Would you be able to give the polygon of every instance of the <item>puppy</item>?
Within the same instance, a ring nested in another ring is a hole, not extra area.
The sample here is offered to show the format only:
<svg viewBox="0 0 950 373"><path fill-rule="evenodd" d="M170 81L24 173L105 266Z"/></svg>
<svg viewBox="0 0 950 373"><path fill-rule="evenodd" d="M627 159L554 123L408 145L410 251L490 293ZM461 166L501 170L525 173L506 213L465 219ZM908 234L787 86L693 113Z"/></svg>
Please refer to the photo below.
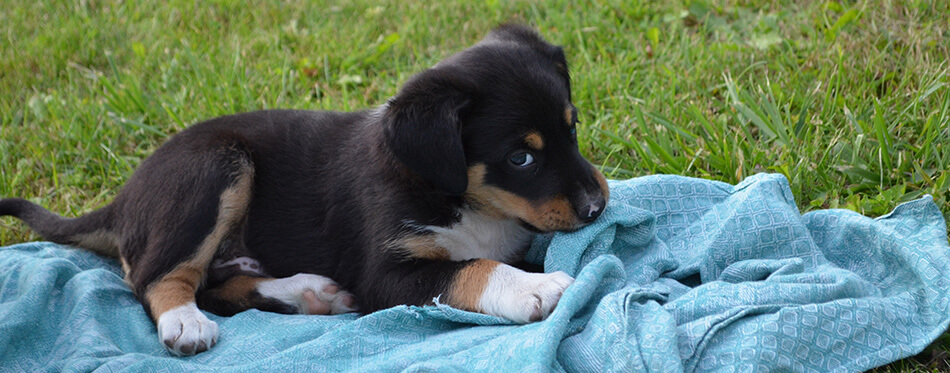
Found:
<svg viewBox="0 0 950 373"><path fill-rule="evenodd" d="M365 313L401 304L430 305L437 296L443 304L525 323L546 318L573 279L564 273L529 273L516 267L534 233L575 230L595 220L605 208L609 192L603 175L579 154L576 135L577 109L572 105L569 72L563 51L524 26L504 25L477 44L410 78L395 97L376 109L350 113L272 110L226 116L199 123L172 137L141 164L111 204L78 218L65 219L23 199L0 199L0 214L19 217L45 239L119 257L128 283L156 325L160 341L174 354L189 355L211 348L217 341L217 327L198 308L226 316L251 308L284 313L337 314L357 309Z"/></svg>

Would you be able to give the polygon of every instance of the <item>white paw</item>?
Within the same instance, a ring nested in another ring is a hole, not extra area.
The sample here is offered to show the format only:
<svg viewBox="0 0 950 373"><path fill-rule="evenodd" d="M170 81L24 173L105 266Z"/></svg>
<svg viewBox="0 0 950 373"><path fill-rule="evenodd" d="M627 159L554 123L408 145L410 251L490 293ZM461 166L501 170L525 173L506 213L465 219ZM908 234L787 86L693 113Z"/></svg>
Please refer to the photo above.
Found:
<svg viewBox="0 0 950 373"><path fill-rule="evenodd" d="M159 340L171 353L181 356L186 356L205 351L216 344L218 336L218 327L216 323L210 320L203 314L199 310L194 303L188 303L161 314L158 320L157 325Z"/></svg>
<svg viewBox="0 0 950 373"><path fill-rule="evenodd" d="M544 273L529 273L507 265L503 264L496 267L491 276L479 302L479 306L484 313L507 318L518 323L526 323L544 319L552 312L566 288L572 284L574 279L563 272Z"/></svg>
<svg viewBox="0 0 950 373"><path fill-rule="evenodd" d="M300 314L340 314L355 311L355 299L351 293L339 289L338 285L332 280L326 277L318 275L301 273L290 277L263 281L258 284L257 290L262 296L278 300L284 303L296 306Z"/></svg>

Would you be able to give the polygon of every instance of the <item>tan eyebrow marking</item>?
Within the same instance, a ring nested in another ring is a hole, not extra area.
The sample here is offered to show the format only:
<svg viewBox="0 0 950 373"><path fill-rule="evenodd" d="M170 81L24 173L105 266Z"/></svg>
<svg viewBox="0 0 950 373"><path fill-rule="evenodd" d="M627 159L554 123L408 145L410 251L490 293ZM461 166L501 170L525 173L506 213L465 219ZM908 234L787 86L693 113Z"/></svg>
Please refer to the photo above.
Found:
<svg viewBox="0 0 950 373"><path fill-rule="evenodd" d="M536 150L541 150L544 146L544 142L540 134L536 132L530 132L524 138L529 147Z"/></svg>
<svg viewBox="0 0 950 373"><path fill-rule="evenodd" d="M574 116L573 113L573 107L571 106L566 107L564 114L565 116L565 122L570 126L574 124L573 121Z"/></svg>

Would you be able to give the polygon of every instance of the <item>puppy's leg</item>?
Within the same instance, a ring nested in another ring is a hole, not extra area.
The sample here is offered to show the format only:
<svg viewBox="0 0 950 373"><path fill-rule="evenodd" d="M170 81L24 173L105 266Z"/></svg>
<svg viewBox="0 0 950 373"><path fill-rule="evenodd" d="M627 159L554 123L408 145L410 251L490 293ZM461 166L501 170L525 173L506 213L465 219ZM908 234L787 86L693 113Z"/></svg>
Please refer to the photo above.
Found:
<svg viewBox="0 0 950 373"><path fill-rule="evenodd" d="M380 303L372 303L369 308L382 308L400 304L422 304L431 303L432 298L441 295L440 301L456 308L503 317L519 323L525 323L544 319L552 312L565 289L573 283L573 279L563 272L545 273L529 273L506 264L486 259L475 259L462 262L442 260L415 259L385 265L374 272L384 275L374 282L371 288L364 288L366 301L380 300Z"/></svg>
<svg viewBox="0 0 950 373"><path fill-rule="evenodd" d="M353 295L346 291L340 290L338 285L330 279L323 276L312 274L298 274L287 278L254 277L243 275L234 276L218 286L199 293L198 300L201 308L222 315L231 315L252 308L272 312L290 314L338 314L355 311L355 303Z"/></svg>
<svg viewBox="0 0 950 373"><path fill-rule="evenodd" d="M545 273L529 273L509 265L485 259L478 259L469 263L455 274L453 281L447 290L447 303L457 308L503 317L519 323L525 323L544 319L552 312L566 288L573 283L573 279L563 272Z"/></svg>
<svg viewBox="0 0 950 373"><path fill-rule="evenodd" d="M197 309L195 295L205 278L211 261L223 242L231 241L233 235L240 233L250 199L253 180L253 167L243 159L225 156L225 163L211 164L205 169L195 171L207 179L196 178L192 190L170 194L170 199L161 202L177 206L179 210L168 215L157 214L154 221L144 221L143 231L147 232L148 242L144 252L131 263L131 271L127 277L149 313L156 322L159 339L173 354L190 355L209 349L217 342L218 326ZM191 253L182 260L178 253ZM221 161L220 153L216 153L217 161ZM215 206L209 209L200 206Z"/></svg>
<svg viewBox="0 0 950 373"><path fill-rule="evenodd" d="M153 286L146 296L150 307L151 314L155 317L159 340L164 344L169 351L177 355L192 355L206 350L216 344L218 335L218 327L216 323L210 320L197 308L194 295L202 276L201 272L198 268L191 266L184 266L165 276Z"/></svg>

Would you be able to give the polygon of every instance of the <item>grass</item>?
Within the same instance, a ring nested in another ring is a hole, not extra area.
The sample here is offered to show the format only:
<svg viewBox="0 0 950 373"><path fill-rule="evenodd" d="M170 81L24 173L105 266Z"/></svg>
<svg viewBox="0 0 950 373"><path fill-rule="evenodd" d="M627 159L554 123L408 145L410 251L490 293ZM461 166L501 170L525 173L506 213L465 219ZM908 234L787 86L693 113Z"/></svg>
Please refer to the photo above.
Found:
<svg viewBox="0 0 950 373"><path fill-rule="evenodd" d="M347 110L372 107L385 102L410 75L471 44L498 23L512 21L534 24L551 41L565 46L573 72L575 103L580 109L582 152L615 179L662 172L735 182L757 172L779 172L788 177L802 212L827 208L847 208L872 216L884 214L900 203L929 193L950 219L950 4L941 0L877 1L632 1L628 0L447 2L436 5L413 1L371 2L233 1L39 1L9 0L0 14L0 196L24 196L71 217L107 204L138 164L170 135L199 120L228 113L266 108L294 108ZM36 239L24 226L10 218L0 220L0 245ZM934 368L926 356L889 365L882 371L926 371ZM947 352L950 345L946 338L924 354Z"/></svg>

